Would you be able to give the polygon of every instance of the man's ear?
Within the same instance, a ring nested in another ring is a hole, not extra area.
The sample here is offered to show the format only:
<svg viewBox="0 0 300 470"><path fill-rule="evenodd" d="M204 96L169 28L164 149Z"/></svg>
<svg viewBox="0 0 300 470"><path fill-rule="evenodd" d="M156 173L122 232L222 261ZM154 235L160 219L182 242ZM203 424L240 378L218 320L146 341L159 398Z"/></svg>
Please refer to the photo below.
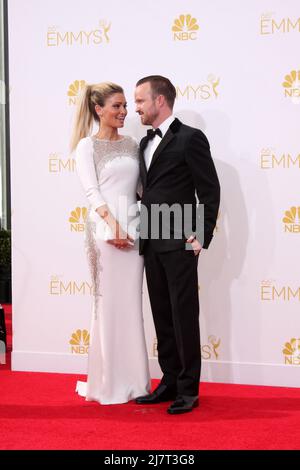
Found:
<svg viewBox="0 0 300 470"><path fill-rule="evenodd" d="M164 105L166 101L165 97L162 95L158 95L157 99L159 107L165 106Z"/></svg>

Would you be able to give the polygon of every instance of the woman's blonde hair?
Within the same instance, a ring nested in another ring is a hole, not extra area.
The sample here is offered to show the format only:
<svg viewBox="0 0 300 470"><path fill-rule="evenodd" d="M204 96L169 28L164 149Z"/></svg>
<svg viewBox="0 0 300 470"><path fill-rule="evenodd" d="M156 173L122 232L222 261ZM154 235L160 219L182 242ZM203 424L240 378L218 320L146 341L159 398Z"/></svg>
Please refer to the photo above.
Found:
<svg viewBox="0 0 300 470"><path fill-rule="evenodd" d="M76 148L78 143L81 139L90 135L93 125L93 120L99 122L100 119L95 110L96 105L104 106L107 98L116 93L124 93L122 87L116 84L109 82L104 82L102 83L87 85L83 89L78 101L70 147L71 147L71 153Z"/></svg>

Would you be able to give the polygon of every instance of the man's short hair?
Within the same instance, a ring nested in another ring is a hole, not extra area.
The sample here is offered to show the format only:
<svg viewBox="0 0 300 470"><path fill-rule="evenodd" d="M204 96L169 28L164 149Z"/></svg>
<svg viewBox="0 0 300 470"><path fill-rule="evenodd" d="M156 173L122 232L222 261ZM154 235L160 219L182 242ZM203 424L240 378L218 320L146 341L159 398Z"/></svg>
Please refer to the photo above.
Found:
<svg viewBox="0 0 300 470"><path fill-rule="evenodd" d="M170 108L173 109L174 104L176 96L176 90L174 86L168 78L158 75L152 75L143 78L138 81L136 85L137 86L141 85L145 83L150 83L153 96L155 98L160 95L164 96Z"/></svg>

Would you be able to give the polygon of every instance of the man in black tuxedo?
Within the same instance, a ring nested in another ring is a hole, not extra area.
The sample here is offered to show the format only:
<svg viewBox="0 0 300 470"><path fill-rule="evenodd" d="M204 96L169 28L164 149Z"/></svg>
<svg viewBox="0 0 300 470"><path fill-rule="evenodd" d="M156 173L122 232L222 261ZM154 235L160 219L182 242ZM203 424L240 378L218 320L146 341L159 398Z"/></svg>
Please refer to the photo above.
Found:
<svg viewBox="0 0 300 470"><path fill-rule="evenodd" d="M175 400L167 410L171 415L190 411L198 405L198 395L201 363L197 264L199 254L202 248L208 248L212 238L218 212L220 196L220 186L206 136L198 129L185 125L171 114L176 96L176 89L167 78L159 76L149 76L137 81L135 94L136 110L140 115L142 124L152 126L140 144L140 172L143 191L141 200L140 253L144 255L146 276L150 300L157 337L158 360L163 374L162 380L154 392L136 399L137 404L151 404L171 400ZM196 193L199 201L197 206Z"/></svg>

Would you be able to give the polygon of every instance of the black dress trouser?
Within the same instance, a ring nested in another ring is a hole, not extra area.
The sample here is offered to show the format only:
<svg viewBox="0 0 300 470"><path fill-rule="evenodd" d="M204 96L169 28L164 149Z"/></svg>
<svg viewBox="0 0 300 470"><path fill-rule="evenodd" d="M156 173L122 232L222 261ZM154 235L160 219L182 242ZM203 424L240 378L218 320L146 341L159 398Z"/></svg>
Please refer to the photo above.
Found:
<svg viewBox="0 0 300 470"><path fill-rule="evenodd" d="M198 395L201 365L199 318L198 277L197 270L198 258L192 250L181 249L176 251L160 252L155 252L149 242L144 250L145 269L150 300L157 337L158 360L163 373L162 384L177 388L178 395L185 395L194 396Z"/></svg>

